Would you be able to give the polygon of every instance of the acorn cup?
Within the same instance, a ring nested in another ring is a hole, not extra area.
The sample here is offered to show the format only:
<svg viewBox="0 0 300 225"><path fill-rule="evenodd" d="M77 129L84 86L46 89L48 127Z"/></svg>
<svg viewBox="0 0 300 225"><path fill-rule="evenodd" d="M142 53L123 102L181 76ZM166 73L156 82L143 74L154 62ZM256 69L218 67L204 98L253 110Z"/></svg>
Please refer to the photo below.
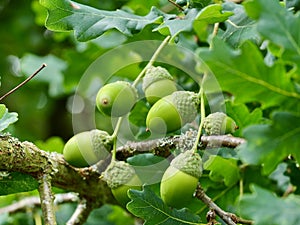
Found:
<svg viewBox="0 0 300 225"><path fill-rule="evenodd" d="M75 135L68 140L65 145L63 150L63 154L66 161L71 165L78 167L85 167L94 164L100 160L105 158L109 155L113 145L113 141L111 137L107 132L100 130L94 129L94 130L82 132Z"/></svg>
<svg viewBox="0 0 300 225"><path fill-rule="evenodd" d="M127 194L128 190L131 189L141 190L142 184L141 180L138 177L135 172L134 168L129 164L123 161L112 161L110 164L103 173L102 173L100 178L104 180L111 189L112 193L115 198L120 204L122 207L126 208L126 204L130 201L130 199Z"/></svg>
<svg viewBox="0 0 300 225"><path fill-rule="evenodd" d="M179 129L186 124L194 121L197 115L200 101L197 94L193 92L185 91L177 91L169 95L164 97L155 103L151 108L148 113L146 120L146 124L147 128L153 133L163 134L173 132Z"/></svg>
<svg viewBox="0 0 300 225"><path fill-rule="evenodd" d="M102 87L98 92L96 98L96 105L99 110L99 111L108 116L115 117L119 117L123 116L131 111L131 110L137 101L138 97L137 90L133 87L132 87L130 83L125 81L117 81L113 83L110 83Z"/></svg>
<svg viewBox="0 0 300 225"><path fill-rule="evenodd" d="M145 96L148 102L152 105L160 99L165 96L169 95L177 90L176 85L176 84L173 79L173 78L168 71L164 68L159 66L157 67L151 66L146 72L144 77L143 79L142 88L145 94Z"/></svg>
<svg viewBox="0 0 300 225"><path fill-rule="evenodd" d="M234 120L230 117L229 117L224 113L220 112L217 112L210 114L204 119L203 124L203 128L204 128L207 135L221 135L225 134L234 133L237 128L238 130L238 127Z"/></svg>
<svg viewBox="0 0 300 225"><path fill-rule="evenodd" d="M180 154L175 158L172 161L170 165L165 172L162 178L160 187L160 191L161 197L165 204L175 208L180 209L185 207L192 201L194 193L197 187L199 179L202 174L202 160L199 154L191 150L185 152Z"/></svg>

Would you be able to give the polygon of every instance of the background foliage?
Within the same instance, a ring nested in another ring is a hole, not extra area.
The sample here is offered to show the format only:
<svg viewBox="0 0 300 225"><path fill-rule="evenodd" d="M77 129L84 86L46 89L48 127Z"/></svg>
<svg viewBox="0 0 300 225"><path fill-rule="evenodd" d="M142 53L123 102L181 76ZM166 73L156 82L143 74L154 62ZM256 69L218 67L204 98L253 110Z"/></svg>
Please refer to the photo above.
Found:
<svg viewBox="0 0 300 225"><path fill-rule="evenodd" d="M252 0L239 5L231 2L211 5L212 1L193 9L197 2L191 0L192 8L186 11L186 15L165 0L140 1L136 0L119 0L109 1L83 0L71 3L66 0L32 0L29 5L27 1L5 0L0 3L0 35L1 39L0 54L1 94L5 93L22 81L44 62L48 64L47 69L15 93L4 100L0 110L0 130L9 132L20 139L34 142L44 150L61 152L65 141L73 135L71 114L74 92L83 73L93 61L106 52L121 44L142 40L161 40L167 35L172 35L172 43L193 50L208 66L199 70L211 73L217 78L226 99L223 103L229 116L236 120L240 128L233 135L245 138L248 142L235 149L220 148L205 150L203 156L205 173L200 182L208 195L223 209L255 221L255 224L299 224L299 191L300 105L300 75L299 71L300 59L300 0L289 0L282 2L271 0ZM158 209L164 212L158 219L172 218L172 224L177 224L179 217L185 221L190 217L190 224L196 223L200 217L204 221L207 210L200 201L192 202L189 212L166 209L158 196L154 196L153 189L147 187L143 190L129 192L133 200L127 207L135 215L150 221L153 213ZM0 180L0 206L5 206L25 196L36 195L36 183L28 177L18 178L19 174L4 174ZM117 205L106 205L93 212L86 224L133 224L133 217ZM41 211L33 209L25 213L5 214L0 215L0 224L34 224L41 220ZM143 63L124 68L116 73L116 78L132 80L144 67ZM178 85L192 91L197 91L199 87L185 76L178 76L178 69L170 67L170 72L174 72ZM63 204L57 210L58 224L65 224L75 207L73 204ZM130 117L133 124L139 125L144 129L143 117L149 108L141 102L137 106L143 114L133 112ZM112 132L112 128L102 115L96 114L99 128ZM213 23L220 23L217 36L212 39L211 34L214 28ZM204 87L207 93L215 93L209 79ZM24 190L7 187L8 180L14 180L13 186L23 186ZM149 211L139 211L137 208L150 205ZM123 61L123 57L113 59L116 66ZM189 64L188 59L182 59L183 64ZM132 158L132 162L143 161ZM58 193L64 190L54 189ZM109 18L115 18L113 23Z"/></svg>

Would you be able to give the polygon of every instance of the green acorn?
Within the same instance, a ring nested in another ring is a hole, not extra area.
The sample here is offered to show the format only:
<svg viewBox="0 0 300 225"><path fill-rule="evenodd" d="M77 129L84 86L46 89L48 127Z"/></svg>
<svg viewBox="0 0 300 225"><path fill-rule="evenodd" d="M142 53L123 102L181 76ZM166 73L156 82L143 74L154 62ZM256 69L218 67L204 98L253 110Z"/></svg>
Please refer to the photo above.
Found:
<svg viewBox="0 0 300 225"><path fill-rule="evenodd" d="M199 154L191 150L179 154L176 158L172 160L171 165L167 169L163 175L160 187L160 192L162 200L168 205L179 209L187 206L189 202L193 199L193 195L198 184L198 181L202 174L202 160Z"/></svg>
<svg viewBox="0 0 300 225"><path fill-rule="evenodd" d="M63 150L63 154L66 161L71 165L78 167L85 167L94 164L100 160L106 158L109 154L112 148L113 144L112 138L107 132L100 130L94 129L96 130L87 131L79 133L70 138L66 143Z"/></svg>
<svg viewBox="0 0 300 225"><path fill-rule="evenodd" d="M136 102L138 97L137 90L133 87L132 87L130 83L125 81L116 81L118 82L110 83L102 87L98 92L96 98L96 105L99 110L100 111L106 115L113 117L118 117L123 116L131 111Z"/></svg>
<svg viewBox="0 0 300 225"><path fill-rule="evenodd" d="M130 199L127 194L128 190L130 189L134 189L141 190L142 183L136 174L134 168L129 164L123 161L112 161L110 164L102 174L101 177L104 181L106 181L108 186L112 189L112 193L117 201L125 208L127 203L131 200Z"/></svg>
<svg viewBox="0 0 300 225"><path fill-rule="evenodd" d="M159 66L157 67L152 66L148 69L147 70L145 75L143 79L142 88L145 94L145 96L148 102L152 105L160 99L165 96L169 95L177 90L176 85L173 79L173 78L168 71L164 68Z"/></svg>
<svg viewBox="0 0 300 225"><path fill-rule="evenodd" d="M146 125L148 129L152 132L161 134L168 133L175 131L179 129L186 124L192 122L196 117L198 112L199 104L199 99L196 93L187 91L177 91L169 95L164 97L155 103L151 108L148 113L146 120Z"/></svg>
<svg viewBox="0 0 300 225"><path fill-rule="evenodd" d="M238 127L234 120L230 117L228 117L225 113L219 112L214 112L216 113L209 114L204 120L203 128L205 129L207 135L220 135L225 134L234 133L235 131Z"/></svg>

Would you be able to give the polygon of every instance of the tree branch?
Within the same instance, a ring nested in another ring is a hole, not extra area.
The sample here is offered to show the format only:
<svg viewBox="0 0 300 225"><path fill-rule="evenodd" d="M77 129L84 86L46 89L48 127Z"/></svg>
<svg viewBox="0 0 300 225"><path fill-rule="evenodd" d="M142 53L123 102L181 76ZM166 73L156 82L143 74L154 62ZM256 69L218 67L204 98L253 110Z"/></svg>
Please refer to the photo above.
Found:
<svg viewBox="0 0 300 225"><path fill-rule="evenodd" d="M122 146L117 149L117 159L121 160L125 160L127 158L136 154L145 153L152 153L164 157L168 157L171 153L174 148L180 149L189 150L193 147L194 142L198 132L194 130L190 130L183 134L164 138L138 142L128 142ZM234 148L241 144L246 143L245 139L237 137L234 137L230 135L222 135L218 136L201 136L201 146L198 148L204 148L223 147Z"/></svg>
<svg viewBox="0 0 300 225"><path fill-rule="evenodd" d="M234 214L226 212L213 202L210 197L206 195L203 189L200 184L197 187L195 194L195 197L202 201L203 203L207 205L209 209L211 209L216 212L217 215L225 222L229 225L236 225L237 223L248 224L253 224L253 221L245 220L238 217Z"/></svg>
<svg viewBox="0 0 300 225"><path fill-rule="evenodd" d="M51 184L51 177L48 175L50 174L42 174L40 178L39 179L39 185L38 189L40 196L41 205L43 217L45 222L45 224L54 225L58 224L56 222L56 220L55 213L53 205L53 202L54 198L52 193Z"/></svg>

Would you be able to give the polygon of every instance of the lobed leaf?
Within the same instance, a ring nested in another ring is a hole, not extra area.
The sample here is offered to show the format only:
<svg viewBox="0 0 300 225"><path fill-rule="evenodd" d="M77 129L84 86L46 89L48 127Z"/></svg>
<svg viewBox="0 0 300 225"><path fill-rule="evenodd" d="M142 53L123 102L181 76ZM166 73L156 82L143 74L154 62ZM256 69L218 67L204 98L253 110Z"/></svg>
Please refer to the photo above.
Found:
<svg viewBox="0 0 300 225"><path fill-rule="evenodd" d="M295 225L300 223L300 214L298 213L300 209L300 200L299 196L290 195L286 198L279 198L273 193L258 186L252 185L251 188L253 192L252 194L244 194L241 200L240 205L240 211L243 217L251 218L255 223L257 225L289 225L293 224Z"/></svg>
<svg viewBox="0 0 300 225"><path fill-rule="evenodd" d="M244 134L245 138L247 139L247 143L241 146L240 147L239 155L245 163L254 164L263 164L263 170L266 175L273 171L280 162L288 156L290 155L294 156L298 163L300 162L300 143L299 139L300 135L300 116L289 112L275 112L272 117L272 124L256 125L251 126L245 129Z"/></svg>
<svg viewBox="0 0 300 225"><path fill-rule="evenodd" d="M153 30L155 31L159 31L161 34L166 35L171 35L173 40L179 33L183 32L187 32L192 30L192 26L193 22L197 15L198 11L199 10L193 9L191 9L187 14L185 17L170 18L169 20L165 20L160 26Z"/></svg>
<svg viewBox="0 0 300 225"><path fill-rule="evenodd" d="M129 197L133 200L127 204L127 208L132 214L145 220L144 225L155 225L159 224L166 225L205 225L200 223L200 218L196 215L193 214L186 209L177 210L175 209L171 209L163 203L163 201L151 190L149 186L144 186L144 189L141 191L131 189L128 193Z"/></svg>
<svg viewBox="0 0 300 225"><path fill-rule="evenodd" d="M58 31L64 31L75 30L75 37L80 41L87 41L98 37L108 30L115 29L124 34L130 36L135 32L141 30L146 26L150 24L161 24L163 17L168 17L168 16L154 7L152 7L150 12L145 16L140 16L132 14L122 10L110 11L100 10L68 0L40 0L40 3L48 10L48 16L46 22L46 27L51 30Z"/></svg>
<svg viewBox="0 0 300 225"><path fill-rule="evenodd" d="M279 1L267 0L252 0L245 3L245 8L248 14L252 17L257 20L257 29L260 34L265 38L270 41L278 47L278 56L290 62L296 66L300 65L300 29L296 29L300 27L300 14L298 13L294 15L293 12L288 10L280 5Z"/></svg>
<svg viewBox="0 0 300 225"><path fill-rule="evenodd" d="M257 27L256 21L248 17L243 6L239 4L235 4L232 2L227 2L223 4L223 10L224 10L235 13L231 17L226 20L224 24L225 24L226 28L224 32L220 36L223 40L234 47L237 47L241 45L244 41L249 40L257 44L261 43L261 38L258 33L256 25Z"/></svg>
<svg viewBox="0 0 300 225"><path fill-rule="evenodd" d="M257 46L249 41L243 43L238 51L231 48L223 41L216 37L213 40L212 45L212 49L199 49L199 55L210 69L206 69L210 76L214 76L219 83L223 91L229 92L234 95L236 102L240 103L255 102L260 102L264 108L272 106L278 106L288 102L293 104L292 108L299 107L300 94L295 91L294 85L291 81L290 77L286 75L285 67L282 63L278 62L271 67L267 66L264 61L263 57ZM206 89L212 85L204 84Z"/></svg>

